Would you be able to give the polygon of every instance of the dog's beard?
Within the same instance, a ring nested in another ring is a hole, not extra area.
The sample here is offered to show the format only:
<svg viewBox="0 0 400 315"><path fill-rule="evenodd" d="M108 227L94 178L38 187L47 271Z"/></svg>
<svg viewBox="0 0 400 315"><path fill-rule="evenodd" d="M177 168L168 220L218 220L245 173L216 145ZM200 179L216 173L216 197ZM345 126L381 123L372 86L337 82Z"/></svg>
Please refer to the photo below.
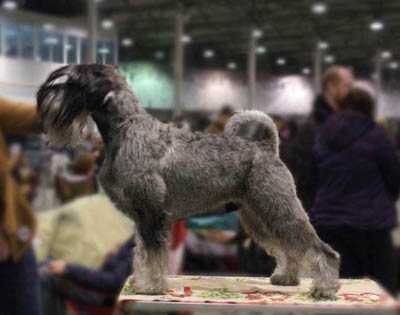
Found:
<svg viewBox="0 0 400 315"><path fill-rule="evenodd" d="M68 110L63 103L64 94L61 92L56 94L51 94L47 96L41 107L40 113L43 123L43 128L46 134L45 140L53 147L59 148L68 146L73 147L80 143L82 132L87 123L88 113L84 111L77 116L70 124L60 123L62 116L65 116Z"/></svg>

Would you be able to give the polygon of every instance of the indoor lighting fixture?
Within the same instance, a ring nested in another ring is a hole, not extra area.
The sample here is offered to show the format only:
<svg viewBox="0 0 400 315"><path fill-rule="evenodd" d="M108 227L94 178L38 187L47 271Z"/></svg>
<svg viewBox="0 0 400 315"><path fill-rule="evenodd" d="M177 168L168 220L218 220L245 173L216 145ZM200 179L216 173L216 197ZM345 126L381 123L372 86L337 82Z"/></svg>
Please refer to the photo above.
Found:
<svg viewBox="0 0 400 315"><path fill-rule="evenodd" d="M237 68L237 64L234 62L230 62L227 64L227 68L231 70L236 70Z"/></svg>
<svg viewBox="0 0 400 315"><path fill-rule="evenodd" d="M384 25L382 21L376 20L370 23L370 29L375 32L377 32L381 31L384 27Z"/></svg>
<svg viewBox="0 0 400 315"><path fill-rule="evenodd" d="M256 49L256 53L259 54L265 54L266 52L266 47L264 46L257 46Z"/></svg>
<svg viewBox="0 0 400 315"><path fill-rule="evenodd" d="M133 41L132 39L127 37L128 38L123 38L121 42L121 45L124 47L131 47L133 45Z"/></svg>
<svg viewBox="0 0 400 315"><path fill-rule="evenodd" d="M277 65L280 65L281 66L286 64L286 60L283 58L278 58L276 61Z"/></svg>
<svg viewBox="0 0 400 315"><path fill-rule="evenodd" d="M7 1L3 1L2 6L3 9L10 11L16 10L17 8L17 3L16 1L8 0Z"/></svg>
<svg viewBox="0 0 400 315"><path fill-rule="evenodd" d="M381 53L381 57L382 59L386 59L386 60L391 58L392 57L392 53L389 51L382 51Z"/></svg>
<svg viewBox="0 0 400 315"><path fill-rule="evenodd" d="M257 39L262 37L263 35L263 31L259 29L254 29L252 32L252 36Z"/></svg>
<svg viewBox="0 0 400 315"><path fill-rule="evenodd" d="M209 59L214 57L215 55L214 51L210 49L208 49L204 51L203 54L204 58L205 58Z"/></svg>
<svg viewBox="0 0 400 315"><path fill-rule="evenodd" d="M317 2L312 5L311 8L312 13L319 15L324 14L326 13L327 9L327 8L326 4L321 2Z"/></svg>
<svg viewBox="0 0 400 315"><path fill-rule="evenodd" d="M43 29L49 32L50 32L55 30L55 25L51 23L47 23L43 24Z"/></svg>
<svg viewBox="0 0 400 315"><path fill-rule="evenodd" d="M114 27L114 22L112 20L108 19L104 19L101 24L103 29L108 30Z"/></svg>
<svg viewBox="0 0 400 315"><path fill-rule="evenodd" d="M324 58L325 63L333 63L335 60L334 56L330 55L326 55Z"/></svg>
<svg viewBox="0 0 400 315"><path fill-rule="evenodd" d="M44 43L47 45L52 45L50 46L56 45L60 42L59 41L56 37L47 37L44 39Z"/></svg>
<svg viewBox="0 0 400 315"><path fill-rule="evenodd" d="M165 53L162 51L156 51L154 55L154 56L157 60L161 60L165 58Z"/></svg>
<svg viewBox="0 0 400 315"><path fill-rule="evenodd" d="M182 42L186 44L191 42L192 40L191 36L185 34L184 36L183 34L181 41L182 39Z"/></svg>
<svg viewBox="0 0 400 315"><path fill-rule="evenodd" d="M108 48L104 47L100 48L99 47L98 51L100 54L104 54L105 55L110 53L110 50Z"/></svg>
<svg viewBox="0 0 400 315"><path fill-rule="evenodd" d="M329 44L328 43L324 41L320 41L318 44L318 48L322 50L325 50L329 48Z"/></svg>
<svg viewBox="0 0 400 315"><path fill-rule="evenodd" d="M311 72L310 68L306 67L302 69L302 73L305 75L309 75Z"/></svg>
<svg viewBox="0 0 400 315"><path fill-rule="evenodd" d="M399 63L395 61L393 61L389 63L389 68L393 70L395 70L399 68Z"/></svg>

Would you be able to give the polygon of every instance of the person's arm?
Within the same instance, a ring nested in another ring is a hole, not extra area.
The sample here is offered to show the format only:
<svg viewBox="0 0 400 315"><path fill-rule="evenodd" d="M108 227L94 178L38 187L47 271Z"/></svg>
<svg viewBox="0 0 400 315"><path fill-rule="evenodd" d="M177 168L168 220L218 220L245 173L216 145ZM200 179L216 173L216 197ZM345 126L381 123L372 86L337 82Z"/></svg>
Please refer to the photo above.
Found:
<svg viewBox="0 0 400 315"><path fill-rule="evenodd" d="M73 264L68 264L66 267L62 277L67 280L71 281L77 284L89 289L98 290L104 292L116 292L120 290L128 276L131 274L132 266L132 259L121 260L118 266L114 270L108 271L98 270L94 270L81 266Z"/></svg>
<svg viewBox="0 0 400 315"><path fill-rule="evenodd" d="M116 293L123 285L125 281L132 271L133 257L133 242L128 241L121 247L117 253L110 258L107 270L101 269L94 270L86 267L74 264L68 264L62 261L54 261L49 263L49 272L53 274L61 276L63 278L88 289L97 290L110 293Z"/></svg>
<svg viewBox="0 0 400 315"><path fill-rule="evenodd" d="M32 104L21 102L12 101L2 97L0 97L0 126L5 133L20 135L27 134L39 130L39 120L36 111L36 106Z"/></svg>
<svg viewBox="0 0 400 315"><path fill-rule="evenodd" d="M396 153L395 147L388 138L383 129L379 133L379 138L376 142L375 149L377 160L378 165L387 190L390 194L395 200L399 197L400 189L400 163L399 158Z"/></svg>

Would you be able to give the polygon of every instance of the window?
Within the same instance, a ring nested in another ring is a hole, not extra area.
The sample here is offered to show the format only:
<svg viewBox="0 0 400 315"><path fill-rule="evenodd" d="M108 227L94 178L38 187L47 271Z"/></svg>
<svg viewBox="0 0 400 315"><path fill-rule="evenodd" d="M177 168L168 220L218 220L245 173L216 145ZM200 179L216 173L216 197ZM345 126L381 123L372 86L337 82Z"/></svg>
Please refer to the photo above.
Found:
<svg viewBox="0 0 400 315"><path fill-rule="evenodd" d="M23 58L32 59L34 54L34 30L32 26L26 25L21 25L19 28L20 39L21 43L21 55Z"/></svg>
<svg viewBox="0 0 400 315"><path fill-rule="evenodd" d="M18 26L14 24L5 24L4 27L4 36L5 42L4 53L6 56L13 57L17 57L18 55Z"/></svg>
<svg viewBox="0 0 400 315"><path fill-rule="evenodd" d="M86 63L88 50L88 40L83 38L82 37L81 44L81 58L80 62L82 63Z"/></svg>
<svg viewBox="0 0 400 315"><path fill-rule="evenodd" d="M45 61L63 63L63 51L62 34L54 32L49 32L41 30L39 33L39 54L40 60Z"/></svg>
<svg viewBox="0 0 400 315"><path fill-rule="evenodd" d="M114 64L114 46L112 41L103 40L99 40L97 44L97 63L104 64Z"/></svg>
<svg viewBox="0 0 400 315"><path fill-rule="evenodd" d="M78 38L73 36L68 36L67 39L66 44L67 62L69 64L75 64L78 62L77 57L78 42Z"/></svg>

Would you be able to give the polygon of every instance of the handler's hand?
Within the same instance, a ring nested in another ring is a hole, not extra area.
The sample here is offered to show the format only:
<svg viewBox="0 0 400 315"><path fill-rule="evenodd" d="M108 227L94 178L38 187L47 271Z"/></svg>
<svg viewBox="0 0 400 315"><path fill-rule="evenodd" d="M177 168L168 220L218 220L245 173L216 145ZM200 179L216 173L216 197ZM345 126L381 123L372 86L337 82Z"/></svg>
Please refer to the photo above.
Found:
<svg viewBox="0 0 400 315"><path fill-rule="evenodd" d="M52 260L48 265L48 271L50 274L57 275L62 275L65 271L66 266L66 262L62 260Z"/></svg>

